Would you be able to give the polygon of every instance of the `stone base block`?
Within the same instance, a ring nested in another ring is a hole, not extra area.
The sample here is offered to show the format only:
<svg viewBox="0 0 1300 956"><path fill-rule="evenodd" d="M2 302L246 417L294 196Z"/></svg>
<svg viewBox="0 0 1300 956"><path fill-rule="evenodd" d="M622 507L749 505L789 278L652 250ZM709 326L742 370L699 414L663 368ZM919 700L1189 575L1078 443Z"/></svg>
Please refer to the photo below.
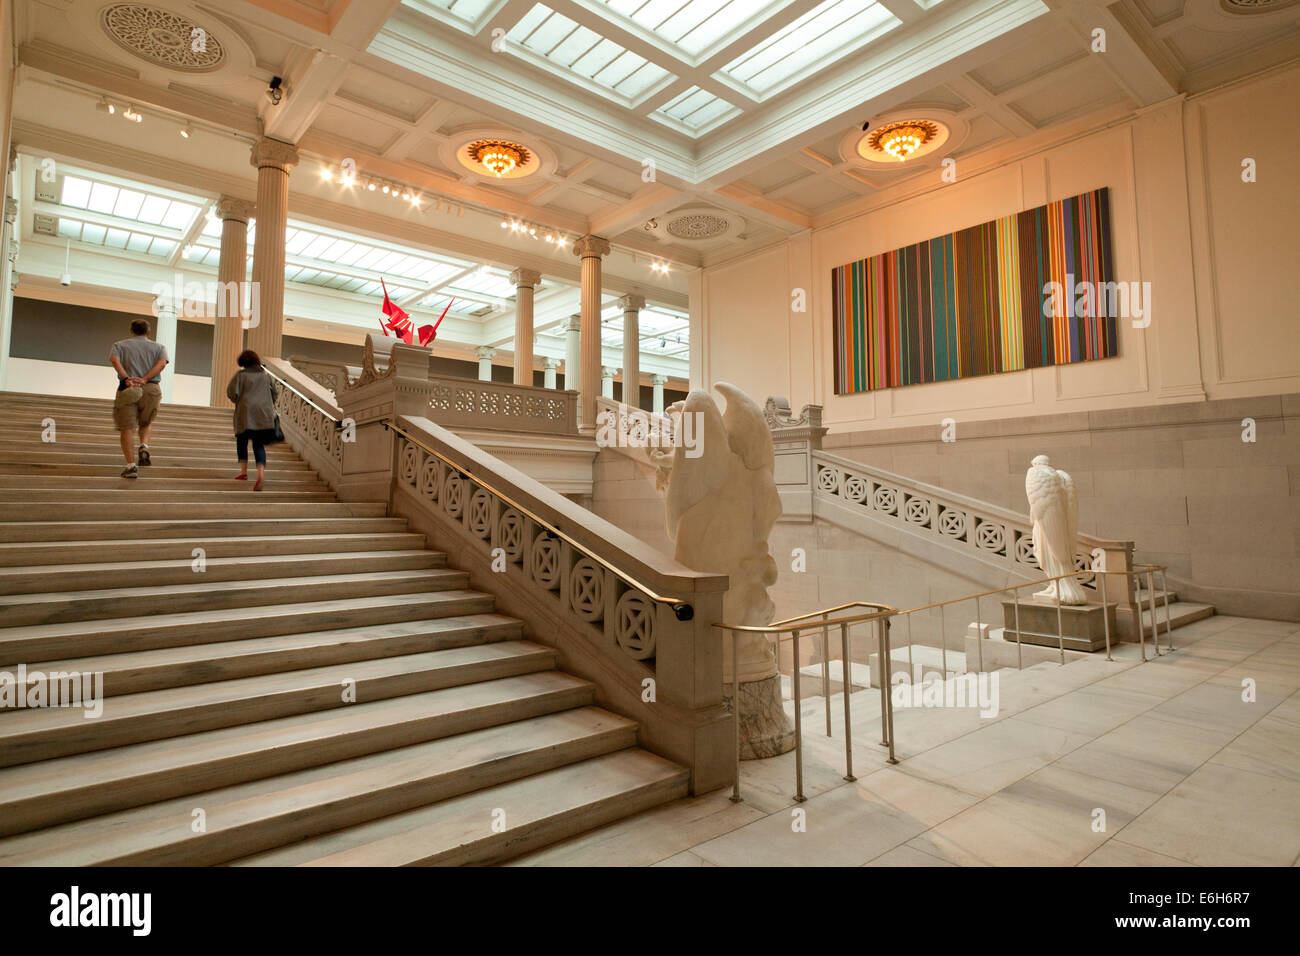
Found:
<svg viewBox="0 0 1300 956"><path fill-rule="evenodd" d="M794 749L794 734L792 722L785 712L781 688L780 674L765 679L751 682L742 681L739 685L740 707L740 759L747 760L776 756ZM730 685L724 685L724 704L729 708L733 707Z"/></svg>
<svg viewBox="0 0 1300 956"><path fill-rule="evenodd" d="M1060 634L1058 638L1057 605L1053 599L1032 598L1019 602L1019 635L1016 628L1016 602L1003 602L1004 616L1004 640L1013 644L1019 639L1022 643L1056 647L1063 643L1065 650L1091 652L1105 650L1107 621L1109 625L1112 646L1119 642L1115 603L1075 605L1060 605Z"/></svg>

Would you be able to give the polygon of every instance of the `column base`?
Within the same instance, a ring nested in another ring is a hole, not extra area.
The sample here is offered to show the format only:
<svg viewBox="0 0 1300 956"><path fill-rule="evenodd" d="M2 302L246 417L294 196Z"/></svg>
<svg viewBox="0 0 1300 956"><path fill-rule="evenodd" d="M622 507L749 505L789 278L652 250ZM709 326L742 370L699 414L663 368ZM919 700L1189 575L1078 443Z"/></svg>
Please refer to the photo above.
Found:
<svg viewBox="0 0 1300 956"><path fill-rule="evenodd" d="M740 760L761 759L780 755L794 749L794 733L792 723L784 711L780 674L765 679L739 683L740 711ZM733 707L729 684L724 686L723 704L729 708Z"/></svg>

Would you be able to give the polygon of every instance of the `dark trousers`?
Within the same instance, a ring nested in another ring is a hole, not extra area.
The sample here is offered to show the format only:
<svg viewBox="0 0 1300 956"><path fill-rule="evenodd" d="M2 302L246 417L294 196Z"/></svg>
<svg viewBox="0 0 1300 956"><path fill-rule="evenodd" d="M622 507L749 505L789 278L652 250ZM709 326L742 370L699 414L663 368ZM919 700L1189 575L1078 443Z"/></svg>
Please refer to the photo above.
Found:
<svg viewBox="0 0 1300 956"><path fill-rule="evenodd" d="M236 437L237 453L237 460L241 462L247 462L248 458L249 435L243 434ZM266 466L266 454L265 445L254 438L252 442L256 465Z"/></svg>

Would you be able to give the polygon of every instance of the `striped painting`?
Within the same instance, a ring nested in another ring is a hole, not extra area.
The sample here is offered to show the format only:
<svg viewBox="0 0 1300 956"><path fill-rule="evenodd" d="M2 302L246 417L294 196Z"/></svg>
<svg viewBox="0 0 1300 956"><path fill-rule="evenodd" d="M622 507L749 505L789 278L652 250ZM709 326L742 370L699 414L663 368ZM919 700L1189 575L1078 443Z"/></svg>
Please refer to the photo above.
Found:
<svg viewBox="0 0 1300 956"><path fill-rule="evenodd" d="M1108 290L1113 277L1108 190L1103 188L849 264L831 270L835 355L835 393L846 394L1113 357L1118 353L1114 301L1089 290Z"/></svg>

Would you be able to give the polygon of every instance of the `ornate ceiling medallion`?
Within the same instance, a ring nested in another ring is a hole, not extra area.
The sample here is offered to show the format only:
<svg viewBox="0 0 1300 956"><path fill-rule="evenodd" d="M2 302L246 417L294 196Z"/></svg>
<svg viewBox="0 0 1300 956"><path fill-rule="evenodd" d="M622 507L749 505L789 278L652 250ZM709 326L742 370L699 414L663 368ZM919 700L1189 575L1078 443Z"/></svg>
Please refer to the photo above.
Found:
<svg viewBox="0 0 1300 956"><path fill-rule="evenodd" d="M870 132L866 138L865 144L867 148L886 154L901 162L906 160L921 147L932 141L939 135L939 125L929 120L907 120L888 124Z"/></svg>
<svg viewBox="0 0 1300 956"><path fill-rule="evenodd" d="M699 241L715 238L725 234L731 226L727 220L719 216L702 213L693 213L670 219L667 224L666 229L672 236L682 239Z"/></svg>
<svg viewBox="0 0 1300 956"><path fill-rule="evenodd" d="M474 142L468 145L468 154L473 161L478 163L500 178L527 164L530 158L528 149L519 144L503 140L488 139Z"/></svg>
<svg viewBox="0 0 1300 956"><path fill-rule="evenodd" d="M1259 13L1271 13L1294 4L1300 0L1220 0L1221 7L1227 12L1232 14L1247 15Z"/></svg>
<svg viewBox="0 0 1300 956"><path fill-rule="evenodd" d="M112 4L101 11L101 25L106 34L119 46L137 57L170 69L193 73L209 72L220 67L226 59L226 52L220 41L208 30L182 14L142 4Z"/></svg>

